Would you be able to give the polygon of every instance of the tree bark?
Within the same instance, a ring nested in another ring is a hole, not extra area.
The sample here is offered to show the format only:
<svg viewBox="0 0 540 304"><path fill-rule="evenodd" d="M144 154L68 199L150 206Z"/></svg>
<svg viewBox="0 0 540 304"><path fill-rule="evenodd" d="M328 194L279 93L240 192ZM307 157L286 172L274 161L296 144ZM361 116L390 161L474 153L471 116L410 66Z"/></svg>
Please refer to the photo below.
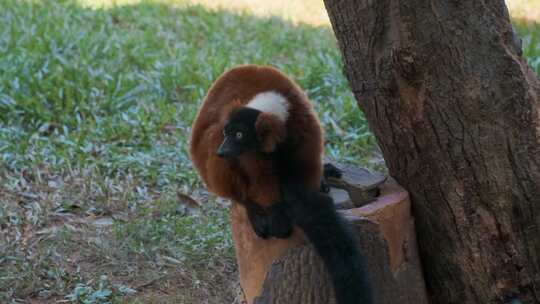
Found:
<svg viewBox="0 0 540 304"><path fill-rule="evenodd" d="M420 253L432 303L503 303L518 299L523 303L540 303L540 159L539 80L522 57L520 42L512 30L507 9L503 0L482 1L358 0L324 0L344 59L345 72L360 107L363 111L379 143L391 175L410 192L416 220Z"/></svg>

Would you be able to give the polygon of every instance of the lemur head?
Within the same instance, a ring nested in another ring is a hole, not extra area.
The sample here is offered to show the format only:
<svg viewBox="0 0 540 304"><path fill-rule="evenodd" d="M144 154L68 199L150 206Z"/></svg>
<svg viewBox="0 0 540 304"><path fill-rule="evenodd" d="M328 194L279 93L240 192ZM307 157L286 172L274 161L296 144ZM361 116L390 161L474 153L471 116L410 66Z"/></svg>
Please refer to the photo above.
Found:
<svg viewBox="0 0 540 304"><path fill-rule="evenodd" d="M288 102L281 94L274 92L265 92L258 94L246 105L232 111L229 116L223 130L224 140L216 152L220 157L231 158L235 158L246 152L255 151L266 153L270 153L274 151L278 143L282 142L286 137L285 123L288 117Z"/></svg>

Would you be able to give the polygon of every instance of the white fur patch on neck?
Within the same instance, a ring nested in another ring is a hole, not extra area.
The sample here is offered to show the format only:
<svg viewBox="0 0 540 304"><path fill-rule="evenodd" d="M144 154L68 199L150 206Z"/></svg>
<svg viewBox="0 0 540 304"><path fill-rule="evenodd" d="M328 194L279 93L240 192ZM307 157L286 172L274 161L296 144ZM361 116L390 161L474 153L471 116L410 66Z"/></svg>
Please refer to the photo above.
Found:
<svg viewBox="0 0 540 304"><path fill-rule="evenodd" d="M277 92L273 91L266 91L268 92L263 92L256 95L249 101L246 107L252 108L258 110L262 112L270 113L276 115L281 121L285 122L289 115L289 104L285 97Z"/></svg>

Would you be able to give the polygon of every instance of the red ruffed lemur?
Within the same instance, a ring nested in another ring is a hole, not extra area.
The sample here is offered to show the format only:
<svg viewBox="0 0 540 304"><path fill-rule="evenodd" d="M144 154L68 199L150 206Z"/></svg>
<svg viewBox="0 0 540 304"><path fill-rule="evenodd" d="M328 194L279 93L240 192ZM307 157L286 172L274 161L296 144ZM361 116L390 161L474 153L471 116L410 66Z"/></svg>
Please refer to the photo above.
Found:
<svg viewBox="0 0 540 304"><path fill-rule="evenodd" d="M259 237L266 238L270 237L287 238L292 232L293 225L297 225L304 233L322 259L332 279L338 304L374 303L364 261L356 241L347 224L336 211L332 198L320 191L323 178L323 134L320 124L311 104L304 92L290 79L274 67L246 65L231 69L220 76L211 87L205 98L193 125L190 143L190 152L193 163L209 190L244 206L254 231ZM339 174L334 167L324 167L329 175Z"/></svg>

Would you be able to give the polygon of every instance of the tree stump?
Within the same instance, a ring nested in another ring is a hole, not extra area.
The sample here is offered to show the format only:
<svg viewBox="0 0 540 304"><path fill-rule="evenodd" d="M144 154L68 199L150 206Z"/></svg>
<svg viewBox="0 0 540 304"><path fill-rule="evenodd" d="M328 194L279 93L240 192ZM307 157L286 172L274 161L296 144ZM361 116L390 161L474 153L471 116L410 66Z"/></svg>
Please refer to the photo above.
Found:
<svg viewBox="0 0 540 304"><path fill-rule="evenodd" d="M231 215L233 237L235 244L240 276L240 282L247 304L335 304L333 288L322 261L305 239L301 231L295 228L293 235L287 239L274 239L265 240L257 237L252 230L244 208L238 204L233 204ZM348 209L339 211L356 227L359 243L367 261L377 303L403 303L420 304L427 303L425 287L417 251L414 222L410 212L410 203L408 193L391 179L387 179L380 187L380 194L373 202L358 208ZM343 192L336 191L343 201Z"/></svg>

